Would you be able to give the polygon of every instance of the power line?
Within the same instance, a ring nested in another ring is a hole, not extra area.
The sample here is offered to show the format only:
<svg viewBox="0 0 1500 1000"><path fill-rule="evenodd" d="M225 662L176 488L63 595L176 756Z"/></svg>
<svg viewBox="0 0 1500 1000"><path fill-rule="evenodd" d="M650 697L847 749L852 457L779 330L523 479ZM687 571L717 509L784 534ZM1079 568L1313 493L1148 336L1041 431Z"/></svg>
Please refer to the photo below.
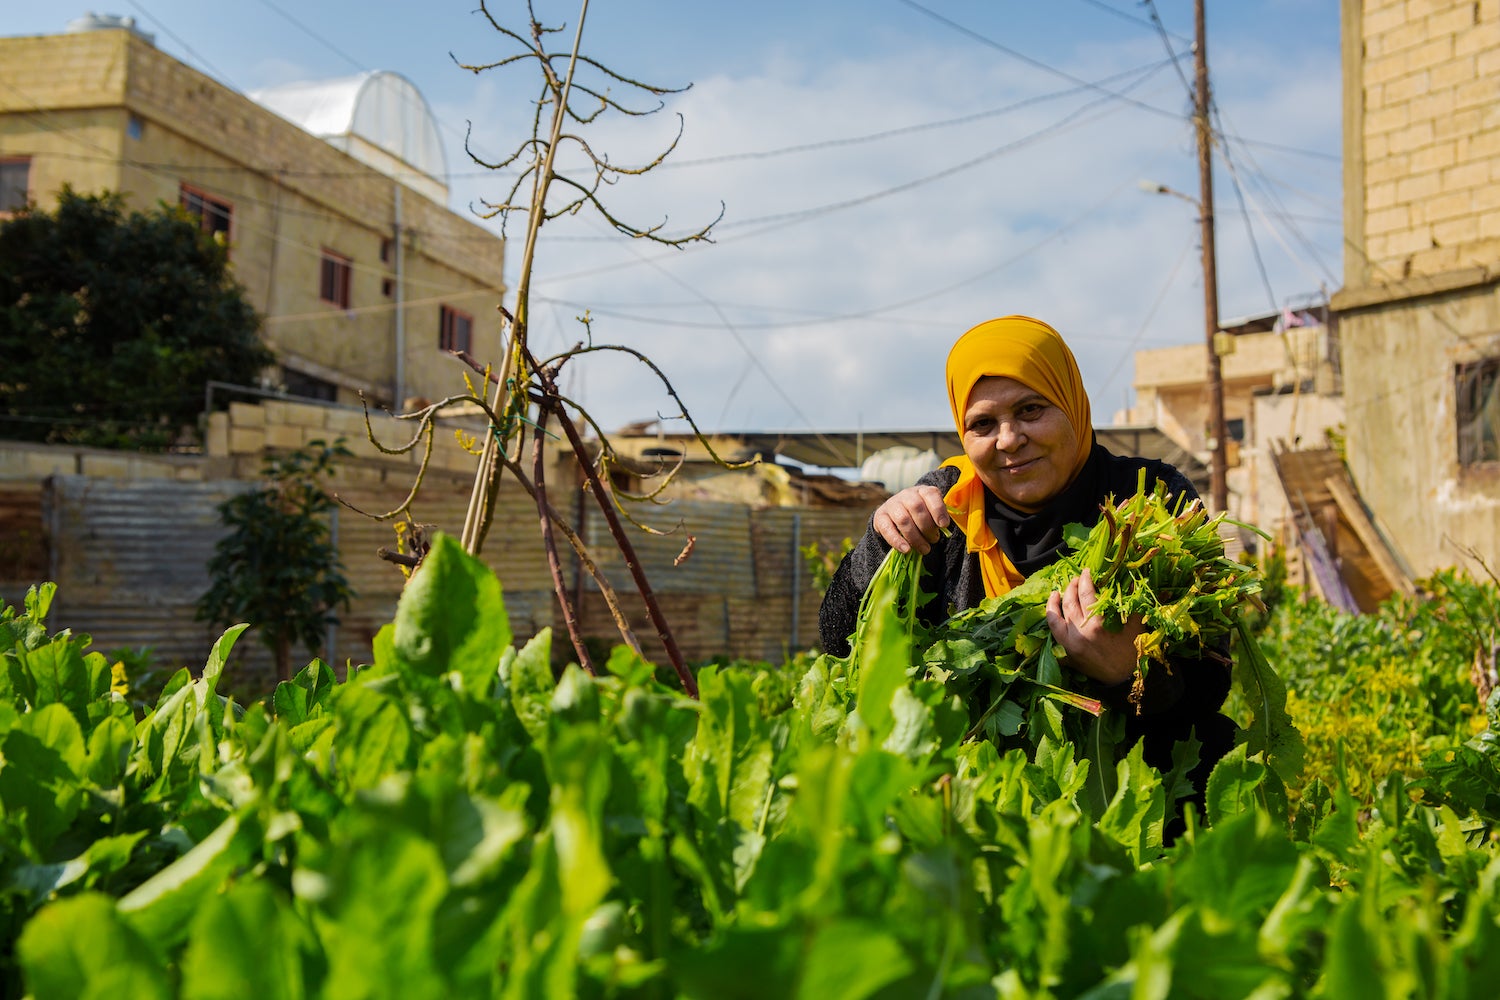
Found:
<svg viewBox="0 0 1500 1000"><path fill-rule="evenodd" d="M328 40L270 0L261 0L262 4L267 7L333 53L363 72L368 72L368 68Z"/></svg>
<svg viewBox="0 0 1500 1000"><path fill-rule="evenodd" d="M151 22L162 32L183 48L187 53L211 71L218 80L222 81L233 89L239 89L229 82L229 77L198 53L184 40L172 31L166 23L148 11L136 0L126 0L130 5Z"/></svg>
<svg viewBox="0 0 1500 1000"><path fill-rule="evenodd" d="M1193 88L1179 62L1177 53L1171 44L1171 40L1162 22L1153 0L1143 0L1150 15L1150 22L1154 26L1160 37L1175 70L1184 87L1185 92L1191 97L1193 93Z"/></svg>
<svg viewBox="0 0 1500 1000"><path fill-rule="evenodd" d="M868 143L908 134L969 124L988 118L1001 116L1023 108L1069 96L1141 74L1150 75L1169 64L1165 60L1116 73L1091 83L1024 98L1002 106L954 118L893 128L863 135L798 144L769 150L724 154L687 160L665 160L659 168L685 168L748 160L764 159Z"/></svg>
<svg viewBox="0 0 1500 1000"><path fill-rule="evenodd" d="M1167 32L1153 12L1152 20L1144 20L1098 0L1081 0L1079 1L1112 14L1120 18L1135 24L1160 30L1165 37ZM1192 44L1193 39L1172 32L1172 37L1188 45Z"/></svg>
<svg viewBox="0 0 1500 1000"><path fill-rule="evenodd" d="M959 33L1022 62L1069 81L1100 92L1109 97L1154 114L1178 120L1189 120L1190 116L1138 101L1053 66L1000 43L913 0L899 0L904 4Z"/></svg>
<svg viewBox="0 0 1500 1000"><path fill-rule="evenodd" d="M1186 242L1137 331L1127 343L1120 361L1096 394L1101 398L1113 384L1115 379L1124 369L1126 362L1132 359L1136 345L1141 341L1157 313L1195 242L1191 235Z"/></svg>

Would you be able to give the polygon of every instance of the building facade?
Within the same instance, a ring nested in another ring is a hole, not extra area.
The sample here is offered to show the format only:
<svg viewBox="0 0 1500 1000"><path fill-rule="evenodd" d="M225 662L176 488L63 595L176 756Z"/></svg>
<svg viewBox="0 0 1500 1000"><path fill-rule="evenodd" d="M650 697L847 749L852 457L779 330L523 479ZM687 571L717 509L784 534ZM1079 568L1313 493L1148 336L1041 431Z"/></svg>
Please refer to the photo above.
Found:
<svg viewBox="0 0 1500 1000"><path fill-rule="evenodd" d="M464 391L460 367L446 349L463 347L485 362L500 358L503 243L497 235L448 209L446 169L430 112L414 86L394 74L382 73L307 89L317 99L309 104L266 93L263 105L160 52L147 37L123 26L44 36L0 38L0 212L26 203L50 210L64 184L82 193L120 191L131 209L148 210L162 203L181 207L228 246L233 272L264 319L263 335L279 364L266 381L293 394L347 404L364 397L387 406ZM298 107L318 110L298 119Z"/></svg>
<svg viewBox="0 0 1500 1000"><path fill-rule="evenodd" d="M1279 537L1289 523L1289 507L1272 459L1273 448L1317 448L1326 445L1327 432L1343 424L1337 344L1324 309L1259 316L1225 324L1221 362L1224 408L1228 433L1226 454L1230 514ZM1204 345L1198 344L1137 351L1134 357L1134 405L1121 420L1154 426L1206 465L1211 459L1210 407Z"/></svg>
<svg viewBox="0 0 1500 1000"><path fill-rule="evenodd" d="M1332 300L1340 319L1347 423L1347 459L1362 496L1415 573L1422 574L1478 556L1500 569L1500 1L1343 0L1345 228L1346 242L1344 287Z"/></svg>

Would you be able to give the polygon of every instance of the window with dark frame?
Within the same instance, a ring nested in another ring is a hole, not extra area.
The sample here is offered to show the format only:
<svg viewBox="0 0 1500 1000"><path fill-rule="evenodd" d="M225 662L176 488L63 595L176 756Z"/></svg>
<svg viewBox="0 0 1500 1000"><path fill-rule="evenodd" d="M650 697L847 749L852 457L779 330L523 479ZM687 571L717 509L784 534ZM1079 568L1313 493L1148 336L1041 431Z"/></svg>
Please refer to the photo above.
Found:
<svg viewBox="0 0 1500 1000"><path fill-rule="evenodd" d="M230 203L189 185L183 183L180 188L180 203L187 212L198 220L201 230L213 236L222 234L222 240L226 241L230 240L233 209Z"/></svg>
<svg viewBox="0 0 1500 1000"><path fill-rule="evenodd" d="M1457 366L1455 387L1458 458L1460 467L1500 461L1500 358L1487 358Z"/></svg>
<svg viewBox="0 0 1500 1000"><path fill-rule="evenodd" d="M469 351L472 345L472 319L471 315L445 305L440 307L440 329L439 346L440 350Z"/></svg>
<svg viewBox="0 0 1500 1000"><path fill-rule="evenodd" d="M334 383L290 369L282 368L282 382L288 395L303 398L333 402L337 400L337 387Z"/></svg>
<svg viewBox="0 0 1500 1000"><path fill-rule="evenodd" d="M352 259L325 248L321 252L320 279L320 299L347 311L350 306L350 291L352 280Z"/></svg>
<svg viewBox="0 0 1500 1000"><path fill-rule="evenodd" d="M24 208L28 205L30 157L0 158L0 213L10 213Z"/></svg>

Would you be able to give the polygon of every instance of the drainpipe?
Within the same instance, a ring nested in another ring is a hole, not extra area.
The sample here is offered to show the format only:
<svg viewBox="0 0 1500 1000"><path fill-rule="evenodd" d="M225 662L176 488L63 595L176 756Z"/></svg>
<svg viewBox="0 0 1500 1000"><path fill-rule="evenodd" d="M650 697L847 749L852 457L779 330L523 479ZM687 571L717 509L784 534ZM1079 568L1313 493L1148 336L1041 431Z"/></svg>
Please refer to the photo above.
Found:
<svg viewBox="0 0 1500 1000"><path fill-rule="evenodd" d="M398 412L404 409L405 391L405 335L404 312L404 267L402 201L402 185L398 180L394 188L394 237L395 271L395 353L393 409Z"/></svg>

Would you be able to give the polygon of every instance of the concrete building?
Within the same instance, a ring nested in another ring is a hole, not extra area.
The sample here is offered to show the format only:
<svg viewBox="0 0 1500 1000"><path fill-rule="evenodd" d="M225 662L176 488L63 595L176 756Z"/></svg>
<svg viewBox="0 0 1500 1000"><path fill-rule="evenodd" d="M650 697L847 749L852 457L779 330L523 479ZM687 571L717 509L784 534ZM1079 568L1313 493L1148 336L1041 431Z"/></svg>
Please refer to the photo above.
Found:
<svg viewBox="0 0 1500 1000"><path fill-rule="evenodd" d="M1332 302L1340 317L1349 465L1363 497L1416 574L1460 563L1472 552L1500 570L1500 0L1343 0L1345 285Z"/></svg>
<svg viewBox="0 0 1500 1000"><path fill-rule="evenodd" d="M1225 416L1229 433L1226 451L1230 514L1278 536L1288 524L1289 505L1272 460L1273 448L1317 448L1326 445L1326 432L1343 424L1343 409L1340 395L1337 342L1322 308L1225 322L1222 342L1228 349L1221 357ZM1155 427L1205 464L1210 461L1209 402L1204 346L1193 344L1135 352L1135 406L1116 419Z"/></svg>
<svg viewBox="0 0 1500 1000"><path fill-rule="evenodd" d="M0 212L27 202L49 209L65 183L81 192L122 191L134 210L177 204L228 245L233 272L265 319L263 333L280 366L267 379L295 395L352 404L360 393L386 405L414 397L440 398L463 389L459 365L443 349L463 346L483 360L500 360L503 244L498 236L447 208L447 170L435 121L415 86L392 72L262 93L258 103L162 53L126 21L90 16L57 35L0 38Z"/></svg>

